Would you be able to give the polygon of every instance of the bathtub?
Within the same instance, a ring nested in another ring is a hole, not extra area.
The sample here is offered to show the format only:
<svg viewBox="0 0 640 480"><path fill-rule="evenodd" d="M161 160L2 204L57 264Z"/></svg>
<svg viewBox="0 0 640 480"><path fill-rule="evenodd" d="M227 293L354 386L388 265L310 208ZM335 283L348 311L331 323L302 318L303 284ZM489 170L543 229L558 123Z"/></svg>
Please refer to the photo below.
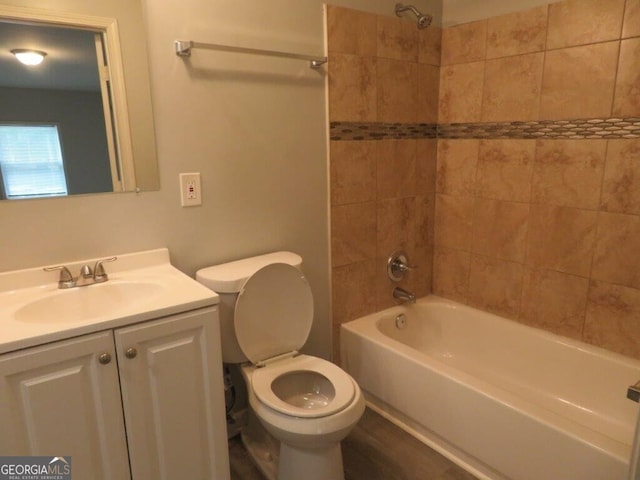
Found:
<svg viewBox="0 0 640 480"><path fill-rule="evenodd" d="M427 296L412 305L395 307L343 324L341 331L342 365L358 382L372 408L481 479L543 480L626 480L639 405L626 398L627 387L640 379L640 362L434 296Z"/></svg>

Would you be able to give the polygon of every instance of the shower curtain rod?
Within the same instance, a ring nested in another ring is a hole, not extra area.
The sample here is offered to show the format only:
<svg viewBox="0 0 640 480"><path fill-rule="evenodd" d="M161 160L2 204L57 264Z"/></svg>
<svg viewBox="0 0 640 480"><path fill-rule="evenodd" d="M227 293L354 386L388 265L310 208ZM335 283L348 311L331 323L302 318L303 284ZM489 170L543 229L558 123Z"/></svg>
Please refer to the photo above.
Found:
<svg viewBox="0 0 640 480"><path fill-rule="evenodd" d="M322 65L327 63L327 57L323 57L301 54L286 52L267 50L208 43L202 43L200 42L176 40L174 43L175 47L175 53L179 56L187 57L191 55L191 50L195 48L200 49L216 50L220 51L268 56L284 58L290 58L302 60L306 60L310 62L310 68L317 69Z"/></svg>

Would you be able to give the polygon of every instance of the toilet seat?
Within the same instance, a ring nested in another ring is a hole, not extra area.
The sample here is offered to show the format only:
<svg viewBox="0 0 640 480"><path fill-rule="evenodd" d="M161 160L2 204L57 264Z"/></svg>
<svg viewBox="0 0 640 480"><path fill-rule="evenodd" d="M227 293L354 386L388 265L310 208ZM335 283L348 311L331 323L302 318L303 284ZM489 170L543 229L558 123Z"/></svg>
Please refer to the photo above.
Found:
<svg viewBox="0 0 640 480"><path fill-rule="evenodd" d="M234 324L237 340L242 351L253 364L258 364L274 357L299 350L305 343L311 330L313 319L313 297L309 284L300 270L292 265L281 263L273 263L265 266L258 270L245 281L236 301L234 317Z"/></svg>
<svg viewBox="0 0 640 480"><path fill-rule="evenodd" d="M255 369L251 376L251 386L258 400L265 405L285 415L304 418L317 418L332 415L348 407L352 402L356 393L352 378L338 366L324 359L305 355L278 360L263 367ZM311 372L322 376L330 382L335 394L328 405L311 409L296 406L283 400L277 396L273 389L273 383L283 375L300 373L301 372Z"/></svg>
<svg viewBox="0 0 640 480"><path fill-rule="evenodd" d="M313 296L307 280L299 269L289 264L281 263L271 263L261 268L246 280L236 300L234 318L236 337L241 350L255 367L251 375L251 388L257 400L270 409L290 417L309 418L322 418L339 412L351 404L356 394L353 380L348 374L334 364L320 358L298 354L298 350L304 345L310 332L313 320ZM303 390L314 382L332 393L324 406L307 404L307 408L290 403L278 396L276 385L277 381L285 381L289 401L292 397L301 398L309 392ZM306 379L302 382L284 378L290 375L300 377L300 373Z"/></svg>

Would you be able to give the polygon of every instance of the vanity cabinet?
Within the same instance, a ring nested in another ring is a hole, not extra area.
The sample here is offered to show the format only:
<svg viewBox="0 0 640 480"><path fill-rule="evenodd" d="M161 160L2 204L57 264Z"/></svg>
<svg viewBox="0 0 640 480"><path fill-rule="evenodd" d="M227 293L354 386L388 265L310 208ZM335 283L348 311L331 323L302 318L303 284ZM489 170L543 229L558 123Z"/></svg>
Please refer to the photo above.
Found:
<svg viewBox="0 0 640 480"><path fill-rule="evenodd" d="M72 456L72 477L80 479L147 480L170 479L229 479L229 472L219 333L216 308L210 307L190 312L0 355L0 455L35 455Z"/></svg>

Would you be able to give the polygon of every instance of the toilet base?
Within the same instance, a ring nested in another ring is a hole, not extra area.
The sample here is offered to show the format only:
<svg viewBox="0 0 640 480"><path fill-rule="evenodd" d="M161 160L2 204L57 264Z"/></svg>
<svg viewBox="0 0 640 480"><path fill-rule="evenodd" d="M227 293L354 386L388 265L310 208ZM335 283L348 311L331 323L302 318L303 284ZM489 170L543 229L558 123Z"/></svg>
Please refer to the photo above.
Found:
<svg viewBox="0 0 640 480"><path fill-rule="evenodd" d="M277 480L277 473L278 467L280 442L271 435L262 425L251 410L248 410L246 416L246 423L242 429L241 434L242 442L250 457L258 469L267 480Z"/></svg>
<svg viewBox="0 0 640 480"><path fill-rule="evenodd" d="M252 411L248 409L246 417L246 424L243 428L241 434L242 442L254 463L267 480L344 480L343 464L340 441L328 447L315 449L304 449L288 445L280 442L264 428Z"/></svg>
<svg viewBox="0 0 640 480"><path fill-rule="evenodd" d="M340 443L339 442L325 448L313 449L302 449L282 443L280 445L278 471L277 480L344 480L343 463Z"/></svg>

